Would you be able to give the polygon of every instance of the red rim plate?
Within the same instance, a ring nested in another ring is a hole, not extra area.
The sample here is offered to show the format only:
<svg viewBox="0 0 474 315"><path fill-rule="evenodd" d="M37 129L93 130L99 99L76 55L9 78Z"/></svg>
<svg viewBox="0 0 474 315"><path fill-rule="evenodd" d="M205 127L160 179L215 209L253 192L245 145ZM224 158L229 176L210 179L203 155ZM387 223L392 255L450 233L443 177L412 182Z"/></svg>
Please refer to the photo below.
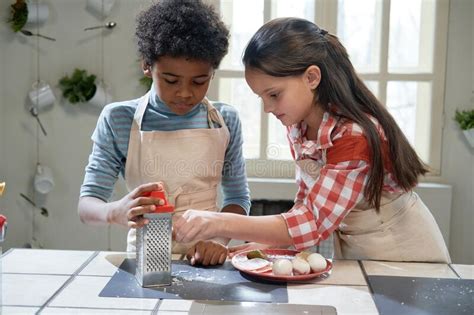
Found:
<svg viewBox="0 0 474 315"><path fill-rule="evenodd" d="M293 282L304 281L316 278L329 272L332 268L332 262L326 259L327 264L326 269L316 273L312 272L308 274L302 275L286 276L274 275L271 270L263 272L253 271L246 270L240 267L239 268L238 260L246 259L246 254L253 250L249 250L240 252L233 256L231 262L234 267L241 272L255 278L273 281L282 282ZM267 255L284 256L294 256L300 252L295 250L281 249L262 249L261 251Z"/></svg>

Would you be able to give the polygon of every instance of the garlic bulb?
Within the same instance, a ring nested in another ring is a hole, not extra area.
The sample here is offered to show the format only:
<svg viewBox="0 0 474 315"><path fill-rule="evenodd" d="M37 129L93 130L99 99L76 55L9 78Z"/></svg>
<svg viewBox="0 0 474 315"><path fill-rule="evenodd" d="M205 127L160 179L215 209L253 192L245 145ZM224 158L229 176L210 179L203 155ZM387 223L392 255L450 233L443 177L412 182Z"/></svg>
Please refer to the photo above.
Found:
<svg viewBox="0 0 474 315"><path fill-rule="evenodd" d="M274 276L275 275L289 276L293 274L292 273L293 266L290 260L286 259L277 259L273 264L272 268Z"/></svg>
<svg viewBox="0 0 474 315"><path fill-rule="evenodd" d="M309 255L307 259L308 262L313 272L317 272L321 271L325 269L327 265L327 263L324 257L318 253L314 253L310 255Z"/></svg>
<svg viewBox="0 0 474 315"><path fill-rule="evenodd" d="M302 275L309 274L310 272L310 267L309 263L305 260L301 258L296 258L292 260L293 269L293 273L296 275Z"/></svg>

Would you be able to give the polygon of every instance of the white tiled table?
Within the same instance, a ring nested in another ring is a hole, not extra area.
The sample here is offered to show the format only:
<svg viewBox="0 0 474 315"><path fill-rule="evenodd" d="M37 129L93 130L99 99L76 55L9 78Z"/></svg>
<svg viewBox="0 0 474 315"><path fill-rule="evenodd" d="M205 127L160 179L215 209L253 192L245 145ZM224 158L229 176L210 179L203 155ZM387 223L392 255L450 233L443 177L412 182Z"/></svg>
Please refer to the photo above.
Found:
<svg viewBox="0 0 474 315"><path fill-rule="evenodd" d="M1 296L1 314L33 314L39 311L43 314L154 314L186 314L189 310L199 308L200 304L192 301L127 298L114 298L98 297L100 293L126 257L127 253L117 252L69 251L53 250L13 249L2 255ZM353 261L333 261L333 269L330 277L303 284L288 284L288 304L330 305L335 307L338 314L378 314L377 310L365 278L364 272L369 275L383 275L416 276L444 278L456 278L460 275L472 276L472 266L460 265L397 263L393 262ZM221 311L225 312L224 306Z"/></svg>

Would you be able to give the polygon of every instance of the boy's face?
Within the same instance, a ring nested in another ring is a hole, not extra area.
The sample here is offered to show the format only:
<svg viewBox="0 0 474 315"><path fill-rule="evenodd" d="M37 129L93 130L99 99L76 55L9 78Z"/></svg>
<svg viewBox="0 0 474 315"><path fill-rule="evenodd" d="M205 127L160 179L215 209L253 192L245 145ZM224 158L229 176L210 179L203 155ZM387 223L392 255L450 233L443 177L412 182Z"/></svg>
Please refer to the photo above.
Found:
<svg viewBox="0 0 474 315"><path fill-rule="evenodd" d="M184 115L191 111L195 105L201 102L206 95L214 70L209 62L193 60L187 59L183 57L177 57L161 56L151 69L151 73L157 94L162 101L169 107L171 111L179 115ZM145 70L145 75L149 74Z"/></svg>

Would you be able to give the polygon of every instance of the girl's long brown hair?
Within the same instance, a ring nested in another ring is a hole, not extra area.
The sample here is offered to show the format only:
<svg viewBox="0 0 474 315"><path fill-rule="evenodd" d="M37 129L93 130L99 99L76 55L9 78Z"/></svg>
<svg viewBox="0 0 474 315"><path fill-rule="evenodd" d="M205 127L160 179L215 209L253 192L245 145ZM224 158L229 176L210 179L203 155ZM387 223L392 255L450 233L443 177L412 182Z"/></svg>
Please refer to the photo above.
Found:
<svg viewBox="0 0 474 315"><path fill-rule="evenodd" d="M244 53L243 62L246 68L253 68L275 77L297 76L303 74L310 65L317 65L321 71L321 81L315 92L315 101L327 111L335 105L338 115L359 124L364 130L370 148L371 158L371 167L364 195L370 204L379 210L384 178L384 165L381 140L380 136L375 126L368 116L375 117L383 128L389 147L389 155L392 165L392 171L399 186L408 191L418 183L418 176L427 173L427 168L417 155L389 112L376 98L370 91L356 73L345 48L340 42L337 37L328 33L309 21L297 18L279 18L271 21L262 26L252 38L248 44Z"/></svg>

